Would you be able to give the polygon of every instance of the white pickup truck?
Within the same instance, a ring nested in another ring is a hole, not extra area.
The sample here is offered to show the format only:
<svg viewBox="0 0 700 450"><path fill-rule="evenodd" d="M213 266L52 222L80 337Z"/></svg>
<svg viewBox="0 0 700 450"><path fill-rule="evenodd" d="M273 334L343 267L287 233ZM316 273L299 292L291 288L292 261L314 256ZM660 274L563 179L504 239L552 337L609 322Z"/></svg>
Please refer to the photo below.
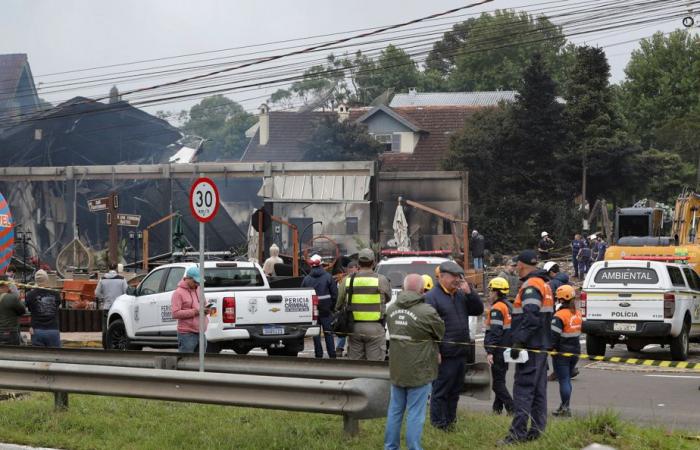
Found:
<svg viewBox="0 0 700 450"><path fill-rule="evenodd" d="M245 354L255 347L265 348L270 355L295 356L303 350L305 337L318 335L320 331L317 321L317 308L318 300L313 289L304 288L284 289L271 289L266 278L259 265L247 262L205 261L205 296L208 304L213 304L206 335L209 351L217 352L223 349L231 349L240 354ZM132 288L124 295L117 298L108 313L107 328L103 341L106 349L140 349L145 346L158 348L177 347L176 320L172 318L171 305L172 294L188 267L196 263L175 263L158 267L148 274L137 288Z"/></svg>
<svg viewBox="0 0 700 450"><path fill-rule="evenodd" d="M623 260L594 262L585 279L581 296L581 307L584 318L583 331L586 335L587 354L604 355L608 344L614 345L620 343L626 344L628 350L634 352L640 351L648 344L670 345L672 359L677 360L687 360L690 341L700 341L700 276L687 265L666 263L657 261Z"/></svg>

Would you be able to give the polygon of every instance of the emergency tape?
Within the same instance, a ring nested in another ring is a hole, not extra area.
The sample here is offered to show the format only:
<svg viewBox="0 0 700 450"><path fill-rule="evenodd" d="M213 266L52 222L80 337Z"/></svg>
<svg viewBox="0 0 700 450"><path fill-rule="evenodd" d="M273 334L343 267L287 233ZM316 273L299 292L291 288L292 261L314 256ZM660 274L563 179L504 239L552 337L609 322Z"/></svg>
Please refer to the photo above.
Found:
<svg viewBox="0 0 700 450"><path fill-rule="evenodd" d="M401 339L401 342L413 342L422 343L429 342L439 344L443 343L448 344L466 346L475 346L482 345L486 347L498 349L509 349L564 357L577 357L582 360L588 360L598 362L607 362L648 367L675 368L694 371L700 371L700 362L696 363L681 361L653 360L634 358L630 358L588 355L583 353L578 354L569 352L562 352L547 350L508 347L504 346L491 345L443 340L431 340ZM351 336L364 337L378 337L370 335L355 333L333 333L339 336L343 336L347 337Z"/></svg>

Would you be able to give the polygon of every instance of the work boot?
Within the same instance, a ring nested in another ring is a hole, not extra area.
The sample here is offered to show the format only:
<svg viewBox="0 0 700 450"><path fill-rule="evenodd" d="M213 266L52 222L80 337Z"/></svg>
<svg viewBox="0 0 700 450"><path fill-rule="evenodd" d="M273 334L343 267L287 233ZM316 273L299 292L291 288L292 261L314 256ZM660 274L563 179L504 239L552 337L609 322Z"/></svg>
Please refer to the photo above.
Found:
<svg viewBox="0 0 700 450"><path fill-rule="evenodd" d="M496 446L499 447L503 447L518 444L524 441L522 441L515 438L510 435L496 442Z"/></svg>
<svg viewBox="0 0 700 450"><path fill-rule="evenodd" d="M571 377L572 379L576 377L580 373L578 368L576 367L575 367L572 372Z"/></svg>
<svg viewBox="0 0 700 450"><path fill-rule="evenodd" d="M556 410L552 412L552 415L558 417L571 417L572 415L570 408L562 405Z"/></svg>
<svg viewBox="0 0 700 450"><path fill-rule="evenodd" d="M557 379L556 372L555 374L554 372L550 374L547 379L551 382L556 381L557 381Z"/></svg>

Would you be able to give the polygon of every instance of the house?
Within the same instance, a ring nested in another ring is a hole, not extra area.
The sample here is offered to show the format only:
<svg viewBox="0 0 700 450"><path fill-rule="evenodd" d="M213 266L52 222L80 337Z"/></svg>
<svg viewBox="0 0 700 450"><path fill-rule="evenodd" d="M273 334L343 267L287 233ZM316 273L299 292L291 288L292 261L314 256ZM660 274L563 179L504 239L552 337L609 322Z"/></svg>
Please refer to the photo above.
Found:
<svg viewBox="0 0 700 450"><path fill-rule="evenodd" d="M26 54L5 54L0 56L0 132L4 128L3 123L15 122L19 120L21 116L32 113L39 109L40 103L37 93L32 74Z"/></svg>

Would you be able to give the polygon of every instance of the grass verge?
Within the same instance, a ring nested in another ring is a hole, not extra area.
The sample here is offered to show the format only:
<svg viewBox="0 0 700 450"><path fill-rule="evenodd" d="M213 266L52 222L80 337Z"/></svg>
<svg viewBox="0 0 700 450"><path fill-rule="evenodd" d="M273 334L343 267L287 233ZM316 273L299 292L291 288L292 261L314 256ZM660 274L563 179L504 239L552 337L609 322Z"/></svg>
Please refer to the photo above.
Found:
<svg viewBox="0 0 700 450"><path fill-rule="evenodd" d="M37 393L19 399L0 402L0 442L71 449L264 449L381 449L383 440L384 419L361 421L361 433L357 438L347 439L342 435L342 418L333 416L218 406L78 395L70 395L70 410L54 413L52 394ZM618 449L698 449L698 442L659 428L640 427L620 420L614 413L608 412L582 418L550 421L546 433L540 440L514 447L520 449L580 449L593 442L610 445ZM480 414L461 413L455 433L442 433L426 425L423 441L425 449L489 449L507 433L509 418Z"/></svg>

